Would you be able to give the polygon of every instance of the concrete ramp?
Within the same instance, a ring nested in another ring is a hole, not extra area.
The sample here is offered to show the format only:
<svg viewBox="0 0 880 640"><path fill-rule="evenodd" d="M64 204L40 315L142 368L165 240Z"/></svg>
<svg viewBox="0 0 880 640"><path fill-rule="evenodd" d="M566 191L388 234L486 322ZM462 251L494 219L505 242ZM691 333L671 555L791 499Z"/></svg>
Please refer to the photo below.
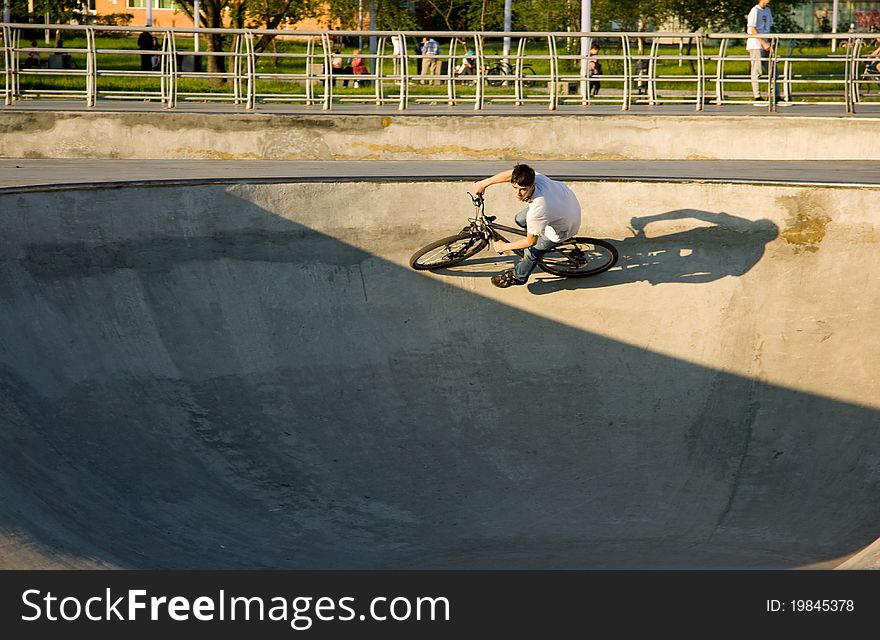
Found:
<svg viewBox="0 0 880 640"><path fill-rule="evenodd" d="M413 249L460 229L471 209L464 182L224 185L37 191L0 195L0 457L0 567L9 568L83 567L170 568L779 568L837 566L873 542L880 532L880 432L878 230L880 190L738 185L572 182L586 210L583 232L619 241L620 268L583 282L536 274L529 286L498 291L488 278L511 260L488 252L446 273L416 273L406 266ZM489 191L489 208L503 217L516 211L509 189Z"/></svg>

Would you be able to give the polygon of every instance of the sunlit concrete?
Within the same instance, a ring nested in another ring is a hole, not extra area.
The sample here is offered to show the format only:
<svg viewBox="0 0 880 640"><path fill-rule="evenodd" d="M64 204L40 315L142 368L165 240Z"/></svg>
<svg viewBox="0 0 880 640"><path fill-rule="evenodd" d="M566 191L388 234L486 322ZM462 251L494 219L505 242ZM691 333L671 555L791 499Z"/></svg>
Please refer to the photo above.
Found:
<svg viewBox="0 0 880 640"><path fill-rule="evenodd" d="M13 108L0 110L0 157L111 159L320 160L474 160L485 161L519 159L544 160L637 160L660 159L685 160L880 160L880 145L876 145L880 120L874 115L784 116L736 111L707 114L621 113L556 113L524 111L499 115L484 115L451 110L447 113L415 115L364 110L360 113L240 113L211 109L202 112L156 111L28 110Z"/></svg>

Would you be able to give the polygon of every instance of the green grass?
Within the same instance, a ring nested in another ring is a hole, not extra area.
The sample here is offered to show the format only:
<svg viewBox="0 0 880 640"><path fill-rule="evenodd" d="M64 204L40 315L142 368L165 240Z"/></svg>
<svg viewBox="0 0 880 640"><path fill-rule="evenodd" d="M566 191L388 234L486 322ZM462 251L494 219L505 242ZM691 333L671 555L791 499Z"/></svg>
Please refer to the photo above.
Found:
<svg viewBox="0 0 880 640"><path fill-rule="evenodd" d="M129 37L98 37L98 89L100 97L111 97L112 93L160 92L160 78L113 76L118 72L139 71L141 53L136 44L136 33ZM809 57L828 56L829 46L787 46L782 43L783 54L796 57L792 67L794 76L811 79L808 83L793 85L793 91L802 99L809 100L821 94L843 97L844 59L813 61ZM678 46L663 48L657 70L659 93L696 95L696 82L687 78L694 75L691 60L679 60L678 50ZM304 42L276 40L273 48L258 57L257 74L305 74L307 61L302 55L307 52ZM21 81L22 92L85 91L85 76L23 75ZM178 85L178 94L203 94L230 98L234 92L231 79L180 77ZM306 95L305 80L257 79L257 94L278 94L302 98ZM750 92L748 59L724 62L725 77L737 80L725 83L725 93ZM602 65L606 76L622 75L623 61L614 57L622 55L613 42L606 42L602 52ZM546 57L546 48L533 43L525 51L537 75L550 75L550 61ZM411 84L408 91L412 97L446 97L446 84L443 80L440 86ZM374 87L346 88L337 85L333 94L341 98L369 97L375 94ZM713 92L717 63L711 60L706 63L706 92ZM606 97L622 89L623 81L603 78L602 87ZM547 96L547 82L535 81L526 90L527 96ZM579 61L562 59L559 72L564 75L577 75ZM513 87L485 87L487 98L513 95ZM475 95L474 86L457 81L455 95L465 98ZM72 38L64 42L66 50L85 48L85 38ZM178 53L192 52L193 41L181 37L177 42ZM70 52L79 72L86 68L85 53ZM393 81L384 81L385 98L390 99L400 90ZM747 58L744 42L742 46L728 48L727 54ZM484 52L491 56L501 56L501 46L489 45ZM384 59L383 73L390 75L393 71L393 61ZM815 82L819 77L838 78L834 84ZM323 89L319 81L314 87L314 96L319 97ZM718 55L716 47L704 49L707 55ZM416 73L416 61L412 60L409 69L411 75ZM225 58L227 69L231 68L232 58ZM125 51L120 53L100 53L101 50ZM342 55L352 55L349 48Z"/></svg>

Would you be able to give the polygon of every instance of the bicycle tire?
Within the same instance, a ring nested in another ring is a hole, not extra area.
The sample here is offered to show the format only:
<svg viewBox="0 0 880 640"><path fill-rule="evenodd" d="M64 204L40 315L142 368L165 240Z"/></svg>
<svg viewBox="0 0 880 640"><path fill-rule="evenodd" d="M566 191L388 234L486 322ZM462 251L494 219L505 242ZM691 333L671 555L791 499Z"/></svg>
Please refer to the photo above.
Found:
<svg viewBox="0 0 880 640"><path fill-rule="evenodd" d="M423 247L414 253L409 260L410 267L416 270L431 270L443 268L457 264L478 253L487 246L487 240L481 236L475 235L469 232L461 232L461 233L438 240Z"/></svg>
<svg viewBox="0 0 880 640"><path fill-rule="evenodd" d="M523 72L523 78L522 83L524 87L531 87L538 83L533 79L526 79L527 76L532 76L536 75L534 69L529 65L525 65L522 70Z"/></svg>
<svg viewBox="0 0 880 640"><path fill-rule="evenodd" d="M490 78L492 76L505 75L502 67L498 65L495 65L488 70L486 75ZM504 83L504 79L487 79L487 83L491 86L495 87L500 86Z"/></svg>
<svg viewBox="0 0 880 640"><path fill-rule="evenodd" d="M544 255L538 263L542 270L551 274L566 277L585 277L599 274L613 267L617 262L619 257L618 250L611 242L600 239L585 237L575 237L559 245Z"/></svg>

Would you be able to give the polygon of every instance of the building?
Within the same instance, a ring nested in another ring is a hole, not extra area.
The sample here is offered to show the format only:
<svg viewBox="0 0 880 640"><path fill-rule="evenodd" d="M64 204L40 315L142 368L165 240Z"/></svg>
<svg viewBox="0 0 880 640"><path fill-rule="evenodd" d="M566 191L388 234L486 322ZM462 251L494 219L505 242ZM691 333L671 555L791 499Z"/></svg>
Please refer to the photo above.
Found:
<svg viewBox="0 0 880 640"><path fill-rule="evenodd" d="M147 15L147 0L89 0L90 13L102 16L114 14L131 14L133 18L130 23L133 26L145 26ZM189 28L193 27L193 21L185 12L178 10L175 0L152 0L152 21L154 27ZM308 30L315 30L327 27L320 19L305 19L290 27L281 27ZM230 22L226 21L228 27Z"/></svg>

